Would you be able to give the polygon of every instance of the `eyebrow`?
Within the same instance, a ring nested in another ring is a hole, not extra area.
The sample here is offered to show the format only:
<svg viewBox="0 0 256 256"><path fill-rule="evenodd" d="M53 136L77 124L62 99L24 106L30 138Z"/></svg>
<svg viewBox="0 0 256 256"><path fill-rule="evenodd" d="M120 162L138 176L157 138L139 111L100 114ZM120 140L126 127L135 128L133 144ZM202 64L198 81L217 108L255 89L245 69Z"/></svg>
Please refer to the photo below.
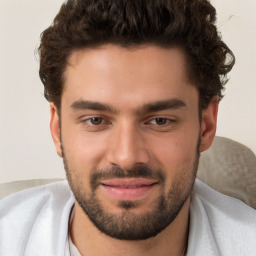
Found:
<svg viewBox="0 0 256 256"><path fill-rule="evenodd" d="M185 102L179 99L175 98L173 99L169 99L161 101L158 101L146 104L143 106L137 109L136 112L138 114L151 112L155 112L172 109L178 109L183 108L187 106Z"/></svg>
<svg viewBox="0 0 256 256"><path fill-rule="evenodd" d="M71 108L75 110L93 110L97 111L112 112L116 113L118 111L114 109L114 108L109 105L103 103L97 102L88 101L84 100L78 100L73 103L72 102Z"/></svg>
<svg viewBox="0 0 256 256"><path fill-rule="evenodd" d="M176 109L183 108L187 106L185 102L179 99L175 98L174 99L170 99L148 103L140 107L135 110L135 113L139 115L146 113L155 112L171 109ZM77 100L71 104L71 108L75 110L89 110L102 111L107 112L118 113L118 111L110 105L98 102L89 101L85 100Z"/></svg>

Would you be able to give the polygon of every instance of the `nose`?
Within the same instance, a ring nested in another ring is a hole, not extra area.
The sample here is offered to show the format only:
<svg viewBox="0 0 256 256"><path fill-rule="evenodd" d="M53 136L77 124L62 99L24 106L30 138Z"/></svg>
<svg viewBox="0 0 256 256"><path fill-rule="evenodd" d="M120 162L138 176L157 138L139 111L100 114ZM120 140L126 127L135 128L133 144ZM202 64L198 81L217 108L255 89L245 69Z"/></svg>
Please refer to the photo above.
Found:
<svg viewBox="0 0 256 256"><path fill-rule="evenodd" d="M113 129L111 137L109 141L110 145L108 153L107 152L108 162L112 165L116 165L120 167L125 170L128 170L137 164L148 164L149 160L149 150L146 143L146 139L143 135L143 131L138 127L134 125L125 123L122 125L120 125L114 129Z"/></svg>

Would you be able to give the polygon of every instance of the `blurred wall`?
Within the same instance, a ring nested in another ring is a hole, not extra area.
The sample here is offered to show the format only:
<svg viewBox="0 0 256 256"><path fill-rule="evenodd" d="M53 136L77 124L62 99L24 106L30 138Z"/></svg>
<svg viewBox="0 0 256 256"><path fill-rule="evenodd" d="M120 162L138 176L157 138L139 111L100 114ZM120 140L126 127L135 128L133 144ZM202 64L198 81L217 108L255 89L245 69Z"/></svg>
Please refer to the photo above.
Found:
<svg viewBox="0 0 256 256"><path fill-rule="evenodd" d="M49 106L43 96L43 87L38 76L38 60L35 52L39 44L40 33L51 23L61 4L62 0L0 0L0 183L16 180L25 179L43 178L64 177L62 161L57 155L49 132ZM220 104L217 135L224 136L238 141L248 146L256 153L256 65L256 0L212 0L213 5L217 8L218 16L218 26L223 36L224 40L230 47L236 55L237 63L230 75L230 79L225 92L226 96Z"/></svg>

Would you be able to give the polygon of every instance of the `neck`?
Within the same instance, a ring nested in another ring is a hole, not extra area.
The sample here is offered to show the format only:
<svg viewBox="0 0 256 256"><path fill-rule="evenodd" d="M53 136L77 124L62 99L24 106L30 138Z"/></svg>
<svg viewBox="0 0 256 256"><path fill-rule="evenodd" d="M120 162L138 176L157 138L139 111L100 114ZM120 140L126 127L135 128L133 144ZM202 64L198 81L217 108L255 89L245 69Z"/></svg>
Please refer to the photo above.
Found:
<svg viewBox="0 0 256 256"><path fill-rule="evenodd" d="M75 204L74 211L74 216L70 228L70 234L73 242L82 256L86 255L90 256L95 255L115 256L119 255L128 256L143 256L141 255L153 256L157 255L160 256L169 255L178 256L182 256L187 245L190 198L185 203L175 219L168 227L155 237L146 240L136 241L130 241L114 239L100 232L91 222L77 203Z"/></svg>

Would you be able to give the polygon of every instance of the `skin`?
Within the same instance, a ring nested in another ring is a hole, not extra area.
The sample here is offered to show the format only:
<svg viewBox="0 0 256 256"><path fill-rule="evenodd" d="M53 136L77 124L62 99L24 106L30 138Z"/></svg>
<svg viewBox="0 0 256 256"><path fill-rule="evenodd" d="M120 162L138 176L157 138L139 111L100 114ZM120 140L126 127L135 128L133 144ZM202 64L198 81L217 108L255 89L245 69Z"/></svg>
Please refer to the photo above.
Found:
<svg viewBox="0 0 256 256"><path fill-rule="evenodd" d="M218 102L214 98L207 108L202 111L202 119L200 123L198 110L199 98L197 88L189 81L185 67L186 60L182 51L177 48L164 49L153 45L146 45L135 48L124 48L114 45L105 45L99 48L78 50L72 53L64 75L65 83L61 101L61 131L60 127L60 118L57 110L53 103L50 104L51 118L50 128L57 152L61 157L65 148L65 155L72 173L68 174L78 188L85 193L90 194L90 176L95 169L104 169L118 166L126 170L138 164L145 164L154 169L161 169L166 178L165 183L156 186L137 200L137 206L128 210L123 209L115 198L111 197L99 186L95 192L105 211L112 214L120 214L125 211L129 211L140 216L153 208L153 202L162 194L166 195L170 189L178 182L182 192L188 190L194 181L193 164L196 157L197 144L200 139L199 151L201 152L209 148L214 138L216 129ZM92 223L76 201L74 210L74 217L70 229L72 240L82 255L156 255L182 255L187 242L190 197L188 196L175 219L160 233L156 236L145 240L133 241L115 239L99 231ZM156 110L148 109L149 105L174 100L178 100L185 105ZM82 103L87 101L103 104L109 107L104 110L93 110L87 108L88 104ZM164 125L159 125L159 118L164 118ZM99 124L95 125L99 120L92 117L102 118Z"/></svg>

